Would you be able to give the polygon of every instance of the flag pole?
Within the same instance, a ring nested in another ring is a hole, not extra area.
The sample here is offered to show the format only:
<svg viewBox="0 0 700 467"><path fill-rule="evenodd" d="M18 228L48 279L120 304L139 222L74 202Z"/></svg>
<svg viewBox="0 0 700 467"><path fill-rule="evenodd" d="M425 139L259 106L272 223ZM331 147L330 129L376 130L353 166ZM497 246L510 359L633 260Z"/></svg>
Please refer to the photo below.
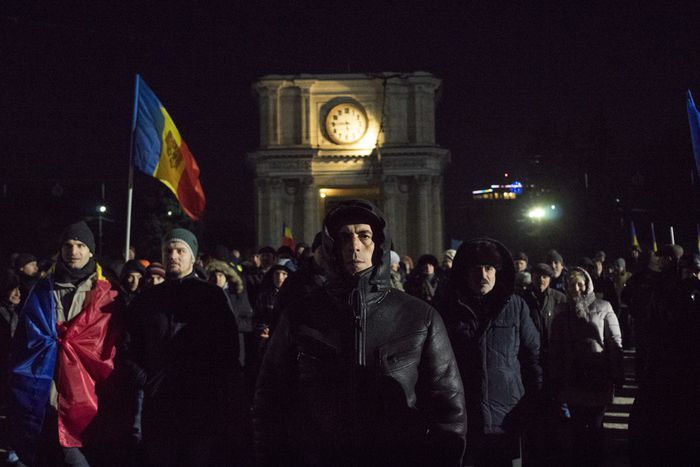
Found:
<svg viewBox="0 0 700 467"><path fill-rule="evenodd" d="M135 81L135 87L134 106L130 136L129 159L128 190L127 209L126 234L124 256L126 262L129 258L130 242L130 235L132 211L133 191L133 176L134 178L133 161L134 139L137 117L138 102L139 94L139 86L140 78L139 74L136 74Z"/></svg>
<svg viewBox="0 0 700 467"><path fill-rule="evenodd" d="M670 226L670 234L671 244L675 244L675 241L674 230L673 226Z"/></svg>

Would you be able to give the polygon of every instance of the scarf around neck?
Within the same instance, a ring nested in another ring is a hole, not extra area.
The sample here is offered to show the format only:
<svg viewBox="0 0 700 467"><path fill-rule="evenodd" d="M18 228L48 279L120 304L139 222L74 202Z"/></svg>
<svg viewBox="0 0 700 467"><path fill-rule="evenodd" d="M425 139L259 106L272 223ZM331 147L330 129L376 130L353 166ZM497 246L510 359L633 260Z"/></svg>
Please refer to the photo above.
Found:
<svg viewBox="0 0 700 467"><path fill-rule="evenodd" d="M96 263L94 258L90 258L86 265L80 269L74 269L65 264L62 258L59 258L55 267L54 278L57 283L71 283L76 285L95 273L96 269Z"/></svg>

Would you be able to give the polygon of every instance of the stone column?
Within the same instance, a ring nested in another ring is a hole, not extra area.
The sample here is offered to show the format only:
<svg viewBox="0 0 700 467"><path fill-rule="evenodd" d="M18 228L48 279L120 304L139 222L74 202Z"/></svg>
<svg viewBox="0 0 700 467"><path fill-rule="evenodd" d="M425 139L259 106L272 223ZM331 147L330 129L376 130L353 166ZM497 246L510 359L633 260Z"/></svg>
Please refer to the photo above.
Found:
<svg viewBox="0 0 700 467"><path fill-rule="evenodd" d="M399 182L397 188L396 202L394 211L395 215L395 250L401 255L414 254L409 250L412 246L409 240L409 235L414 236L413 232L409 233L407 228L409 216L409 209L410 185L405 182Z"/></svg>
<svg viewBox="0 0 700 467"><path fill-rule="evenodd" d="M434 227L432 231L433 233L433 245L434 253L441 260L441 255L444 250L444 230L443 207L442 180L442 176L432 176L432 189L433 199L432 203L433 207L433 221Z"/></svg>
<svg viewBox="0 0 700 467"><path fill-rule="evenodd" d="M405 232L399 231L397 228L397 218L396 207L398 187L397 184L397 180L395 176L385 176L382 181L382 187L383 209L385 217L387 221L388 227L396 248L399 243L399 238L405 236Z"/></svg>
<svg viewBox="0 0 700 467"><path fill-rule="evenodd" d="M300 87L300 95L301 103L300 101L301 113L301 123L300 127L301 131L301 144L310 144L310 91L309 87Z"/></svg>
<svg viewBox="0 0 700 467"><path fill-rule="evenodd" d="M267 213L269 212L267 203L268 199L267 186L267 181L263 178L256 178L256 216L257 234L256 239L257 243L256 248L262 244L264 239L263 234L266 230Z"/></svg>
<svg viewBox="0 0 700 467"><path fill-rule="evenodd" d="M266 244L276 248L279 244L281 239L282 214L282 204L283 184L282 180L277 177L272 177L270 183L269 224L267 230L264 234L264 238L266 238Z"/></svg>
<svg viewBox="0 0 700 467"><path fill-rule="evenodd" d="M417 234L417 240L416 245L418 254L422 255L433 251L431 239L431 230L435 227L432 225L432 208L431 204L432 198L430 191L432 187L430 182L430 178L426 175L420 175L416 177L417 188L416 191L416 204L417 208L415 217L413 219L415 230Z"/></svg>
<svg viewBox="0 0 700 467"><path fill-rule="evenodd" d="M304 177L301 181L302 196L303 202L303 240L310 246L315 235L319 229L318 222L318 214L319 200L318 191L314 183L313 177Z"/></svg>

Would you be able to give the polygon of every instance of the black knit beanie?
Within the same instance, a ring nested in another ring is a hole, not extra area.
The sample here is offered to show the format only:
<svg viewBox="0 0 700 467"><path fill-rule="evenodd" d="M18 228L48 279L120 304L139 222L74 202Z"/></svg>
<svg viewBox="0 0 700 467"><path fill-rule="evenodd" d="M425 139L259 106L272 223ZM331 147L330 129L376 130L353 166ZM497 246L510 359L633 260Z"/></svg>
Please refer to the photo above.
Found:
<svg viewBox="0 0 700 467"><path fill-rule="evenodd" d="M84 221L81 221L67 226L62 233L60 241L60 249L69 240L76 240L85 244L93 254L96 250L94 235L88 226Z"/></svg>

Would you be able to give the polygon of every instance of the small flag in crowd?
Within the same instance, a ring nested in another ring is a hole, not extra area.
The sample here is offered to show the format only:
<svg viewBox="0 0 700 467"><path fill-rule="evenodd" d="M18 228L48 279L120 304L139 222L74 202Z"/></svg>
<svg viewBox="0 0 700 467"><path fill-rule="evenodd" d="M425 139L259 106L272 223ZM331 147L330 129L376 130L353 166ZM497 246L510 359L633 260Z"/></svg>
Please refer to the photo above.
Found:
<svg viewBox="0 0 700 467"><path fill-rule="evenodd" d="M651 226L651 232L653 247L652 245L653 251L654 252L658 252L658 248L656 238L654 224L652 221Z"/></svg>
<svg viewBox="0 0 700 467"><path fill-rule="evenodd" d="M636 249L640 249L640 246L636 231L636 229L633 221L631 221L631 231L632 243L632 247Z"/></svg>
<svg viewBox="0 0 700 467"><path fill-rule="evenodd" d="M700 114L696 107L690 90L688 90L687 99L687 108L689 123L691 140L695 161L696 169L700 179Z"/></svg>
<svg viewBox="0 0 700 467"><path fill-rule="evenodd" d="M293 250L295 249L295 244L291 227L287 226L286 223L283 223L283 231L281 244L284 246L287 246Z"/></svg>
<svg viewBox="0 0 700 467"><path fill-rule="evenodd" d="M193 156L167 111L154 93L137 74L134 146L134 166L143 172L158 179L170 189L178 200L184 213L194 220L199 220L205 208L205 196L199 178L200 170Z"/></svg>

